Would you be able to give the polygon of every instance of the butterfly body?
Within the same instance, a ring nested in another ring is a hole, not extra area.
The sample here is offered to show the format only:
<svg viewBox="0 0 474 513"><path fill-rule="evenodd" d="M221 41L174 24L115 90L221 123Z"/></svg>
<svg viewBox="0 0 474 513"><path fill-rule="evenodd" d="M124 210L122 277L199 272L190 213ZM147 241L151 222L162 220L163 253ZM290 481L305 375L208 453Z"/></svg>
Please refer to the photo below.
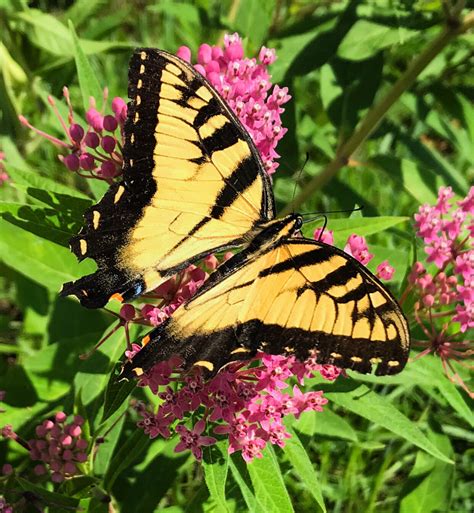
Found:
<svg viewBox="0 0 474 513"><path fill-rule="evenodd" d="M70 243L78 258L93 257L99 266L97 272L65 285L62 295L75 294L84 306L95 308L103 305L112 297L130 299L154 288L164 280L210 253L236 247L242 250L217 269L198 292L161 325L150 332L145 339L149 343L124 367L124 377L145 373L153 364L176 354L182 357L184 367L199 366L212 375L229 362L252 357L257 352L292 354L303 360L315 350L319 361L368 373L374 365L377 374L391 374L400 371L406 363L409 347L409 335L406 321L394 298L376 278L351 256L334 247L300 236L302 220L296 213L276 220L271 186L260 157L248 133L212 86L188 64L173 55L155 49L138 49L131 59L129 85L130 102L125 130L123 181L112 186L99 203L86 211L84 228Z"/></svg>

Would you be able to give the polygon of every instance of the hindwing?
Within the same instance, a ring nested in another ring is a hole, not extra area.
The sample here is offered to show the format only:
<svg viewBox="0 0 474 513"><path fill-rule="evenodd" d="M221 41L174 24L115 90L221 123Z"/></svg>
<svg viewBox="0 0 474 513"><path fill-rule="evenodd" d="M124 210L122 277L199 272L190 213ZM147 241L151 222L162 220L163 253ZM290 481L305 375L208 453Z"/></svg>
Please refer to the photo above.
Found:
<svg viewBox="0 0 474 513"><path fill-rule="evenodd" d="M124 131L123 164L123 180L111 186L99 203L86 211L84 227L71 241L71 249L80 260L89 257L96 261L98 268L95 273L64 285L61 295L76 295L84 306L94 308L104 306L113 294L130 299L156 287L164 279L209 253L241 245L249 239L258 225L274 217L274 203L268 176L265 172L259 154L245 129L208 82L188 64L177 57L159 50L143 48L136 51L131 59L129 73L129 105Z"/></svg>
<svg viewBox="0 0 474 513"><path fill-rule="evenodd" d="M273 246L261 251L245 250L218 268L195 297L180 308L162 325L150 332L146 338L149 343L124 367L124 376L133 376L147 370L155 363L176 354L183 358L185 367L202 366L211 376L230 361L251 358L258 351L273 354L289 354L304 360L315 350L319 362L368 373L374 366L377 374L392 374L400 372L406 364L409 350L409 335L407 323L400 308L392 296L376 278L351 256L332 246L304 238L280 238Z"/></svg>

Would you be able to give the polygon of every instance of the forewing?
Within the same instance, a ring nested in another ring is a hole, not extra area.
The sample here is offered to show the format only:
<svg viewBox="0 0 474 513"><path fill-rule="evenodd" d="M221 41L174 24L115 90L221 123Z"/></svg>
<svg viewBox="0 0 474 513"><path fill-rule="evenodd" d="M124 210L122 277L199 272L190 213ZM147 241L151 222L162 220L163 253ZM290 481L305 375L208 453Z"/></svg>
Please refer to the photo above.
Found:
<svg viewBox="0 0 474 513"><path fill-rule="evenodd" d="M401 309L386 288L364 267L352 257L334 247L306 239L281 240L272 248L255 255L241 253L218 269L195 297L175 312L167 322L150 333L150 341L124 370L131 376L134 368L147 369L156 362L177 354L183 358L187 367L196 365L204 367L213 374L230 361L251 357L259 350L271 354L290 354L304 360L314 350L320 363L331 364L365 373L370 372L374 365L377 374L393 374L401 371L406 364L409 350L409 335L407 323Z"/></svg>
<svg viewBox="0 0 474 513"><path fill-rule="evenodd" d="M123 151L123 181L112 186L99 203L85 212L85 224L78 235L71 240L71 249L79 259L92 258L98 263L98 272L64 286L62 295L76 294L85 307L102 307L115 292L128 299L154 288L166 277L210 252L242 244L247 234L259 224L274 217L273 197L268 179L257 151L244 128L206 80L189 65L175 56L153 49L138 49L130 61L128 113L124 131L125 141Z"/></svg>

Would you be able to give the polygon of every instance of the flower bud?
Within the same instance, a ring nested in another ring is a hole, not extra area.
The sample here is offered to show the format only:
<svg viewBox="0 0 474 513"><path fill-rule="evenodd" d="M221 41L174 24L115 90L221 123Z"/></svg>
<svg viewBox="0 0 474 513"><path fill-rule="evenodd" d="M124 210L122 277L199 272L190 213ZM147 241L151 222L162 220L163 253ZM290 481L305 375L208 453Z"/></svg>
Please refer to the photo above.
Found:
<svg viewBox="0 0 474 513"><path fill-rule="evenodd" d="M71 171L76 171L79 169L80 163L78 156L75 154L69 154L64 157L63 162L66 167Z"/></svg>

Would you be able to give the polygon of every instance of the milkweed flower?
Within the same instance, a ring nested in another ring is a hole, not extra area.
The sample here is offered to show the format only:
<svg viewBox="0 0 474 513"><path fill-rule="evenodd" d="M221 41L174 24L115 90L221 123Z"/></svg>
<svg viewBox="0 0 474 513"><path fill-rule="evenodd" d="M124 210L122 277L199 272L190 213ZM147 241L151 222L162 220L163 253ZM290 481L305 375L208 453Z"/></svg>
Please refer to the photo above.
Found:
<svg viewBox="0 0 474 513"><path fill-rule="evenodd" d="M410 290L416 294L415 311L415 319L425 334L427 340L416 342L423 350L421 355L431 352L440 357L448 377L468 389L454 369L450 360L461 361L474 353L471 342L465 339L466 332L474 327L474 257L473 242L474 186L470 189L466 197L456 202L452 187L440 187L435 205L423 204L414 217L417 236L423 244L426 257L425 262L419 261L414 264L409 275Z"/></svg>

